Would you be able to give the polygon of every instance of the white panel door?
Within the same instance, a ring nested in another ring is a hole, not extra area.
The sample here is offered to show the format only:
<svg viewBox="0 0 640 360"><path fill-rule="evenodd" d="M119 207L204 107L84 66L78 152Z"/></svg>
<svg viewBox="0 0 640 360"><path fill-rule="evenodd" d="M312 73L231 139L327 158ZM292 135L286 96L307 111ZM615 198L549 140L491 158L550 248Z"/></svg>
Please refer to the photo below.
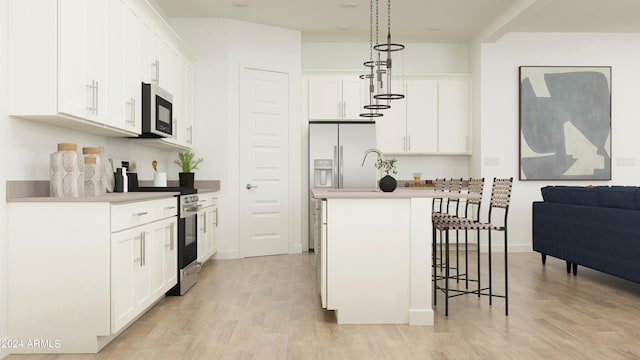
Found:
<svg viewBox="0 0 640 360"><path fill-rule="evenodd" d="M288 253L288 225L289 208L288 185L288 145L289 100L288 74L247 68L242 68L240 76L240 239L241 254L245 257Z"/></svg>

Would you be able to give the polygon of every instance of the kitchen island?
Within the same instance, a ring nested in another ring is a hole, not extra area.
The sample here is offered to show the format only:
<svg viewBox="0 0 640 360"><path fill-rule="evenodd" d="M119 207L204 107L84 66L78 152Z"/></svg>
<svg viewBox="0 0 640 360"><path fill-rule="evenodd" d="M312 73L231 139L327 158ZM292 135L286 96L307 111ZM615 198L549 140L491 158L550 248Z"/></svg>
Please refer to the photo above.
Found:
<svg viewBox="0 0 640 360"><path fill-rule="evenodd" d="M468 197L467 193L453 194L424 189L399 188L390 193L363 189L324 189L316 188L312 190L312 197L322 200L320 251L315 250L318 256L319 281L323 307L329 310L334 310L339 324L377 324L406 323L419 326L432 326L434 321L432 306L432 257L431 204L433 198L446 197Z"/></svg>

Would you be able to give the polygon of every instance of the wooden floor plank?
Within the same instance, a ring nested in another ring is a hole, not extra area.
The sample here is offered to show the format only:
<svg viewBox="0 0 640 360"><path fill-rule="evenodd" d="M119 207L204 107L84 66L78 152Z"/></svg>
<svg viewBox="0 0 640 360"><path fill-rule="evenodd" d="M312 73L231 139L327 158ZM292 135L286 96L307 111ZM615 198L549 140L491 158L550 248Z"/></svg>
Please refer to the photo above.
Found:
<svg viewBox="0 0 640 360"><path fill-rule="evenodd" d="M435 311L435 327L411 327L407 325L337 325L333 312L322 310L316 288L315 260L313 254L285 255L209 262L200 274L197 285L182 297L166 297L98 354L68 355L11 355L8 360L170 359L407 359L545 359L568 358L591 359L640 359L640 285L581 267L577 277L566 273L564 261L549 258L545 267L541 265L539 253L515 253L509 255L510 316L504 316L504 299L494 299L494 306L489 306L487 298L468 295L450 299L449 317L444 317L444 299L440 293ZM504 285L502 254L493 254L495 291L501 293ZM470 266L475 266L475 253L470 253ZM481 278L486 286L487 275L484 269ZM486 266L486 257L483 253L482 266Z"/></svg>

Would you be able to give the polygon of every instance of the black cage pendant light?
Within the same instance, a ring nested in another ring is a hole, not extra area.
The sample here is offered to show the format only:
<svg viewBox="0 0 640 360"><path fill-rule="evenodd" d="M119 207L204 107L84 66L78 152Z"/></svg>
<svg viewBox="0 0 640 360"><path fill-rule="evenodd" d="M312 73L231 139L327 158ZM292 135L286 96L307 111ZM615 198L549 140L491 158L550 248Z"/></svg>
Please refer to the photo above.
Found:
<svg viewBox="0 0 640 360"><path fill-rule="evenodd" d="M370 29L369 60L363 63L363 64L367 70L365 74L360 75L360 79L364 79L367 80L368 85L369 104L364 106L365 109L370 111L359 114L360 117L367 117L371 118L384 116L378 111L391 108L389 104L382 104L373 96L376 94L377 82L381 81L379 54L378 57L378 61L373 61L373 0L370 0ZM376 38L377 36L378 29L377 20L377 13L376 15ZM378 0L376 0L376 14L377 12L377 6Z"/></svg>
<svg viewBox="0 0 640 360"><path fill-rule="evenodd" d="M392 63L391 53L402 50L406 47L401 44L392 42L391 37L391 0L387 0L387 34L386 43L379 43L372 47L380 53L386 53L386 60L381 62L385 66L384 73L386 76L386 89L375 95L374 96L375 99L384 100L396 100L405 98L403 94L393 93L391 87Z"/></svg>

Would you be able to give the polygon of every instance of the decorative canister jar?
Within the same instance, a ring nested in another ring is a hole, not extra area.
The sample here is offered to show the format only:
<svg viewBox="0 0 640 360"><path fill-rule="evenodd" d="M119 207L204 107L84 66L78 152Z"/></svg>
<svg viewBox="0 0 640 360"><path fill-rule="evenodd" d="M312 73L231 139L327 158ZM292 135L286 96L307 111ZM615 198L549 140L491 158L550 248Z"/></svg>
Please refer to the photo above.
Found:
<svg viewBox="0 0 640 360"><path fill-rule="evenodd" d="M101 149L97 147L84 147L82 151L84 159L84 186L85 196L103 196L106 192L106 182L104 169L105 165L103 158Z"/></svg>
<svg viewBox="0 0 640 360"><path fill-rule="evenodd" d="M83 158L77 151L77 145L72 143L61 143L57 145L58 151L50 155L50 197L81 197L84 193Z"/></svg>

